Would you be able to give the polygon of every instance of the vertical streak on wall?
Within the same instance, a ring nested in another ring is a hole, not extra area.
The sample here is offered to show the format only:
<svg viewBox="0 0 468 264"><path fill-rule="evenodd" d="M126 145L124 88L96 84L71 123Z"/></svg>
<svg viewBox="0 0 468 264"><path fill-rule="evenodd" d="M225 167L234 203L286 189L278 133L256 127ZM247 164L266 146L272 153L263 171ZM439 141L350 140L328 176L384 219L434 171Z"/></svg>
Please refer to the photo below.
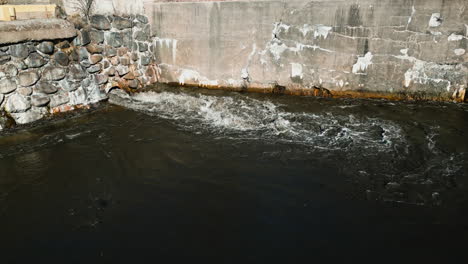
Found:
<svg viewBox="0 0 468 264"><path fill-rule="evenodd" d="M212 3L209 18L209 48L211 52L209 54L209 70L210 76L213 72L213 69L216 69L221 54L219 54L221 49L220 47L221 39L221 19L220 14L219 3Z"/></svg>

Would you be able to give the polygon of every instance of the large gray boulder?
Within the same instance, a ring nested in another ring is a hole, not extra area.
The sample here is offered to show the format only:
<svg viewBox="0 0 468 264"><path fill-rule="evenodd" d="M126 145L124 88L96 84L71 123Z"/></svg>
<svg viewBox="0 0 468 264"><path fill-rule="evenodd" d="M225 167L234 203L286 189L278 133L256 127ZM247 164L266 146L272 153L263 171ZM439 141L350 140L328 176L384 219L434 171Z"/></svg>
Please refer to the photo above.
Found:
<svg viewBox="0 0 468 264"><path fill-rule="evenodd" d="M91 66L87 69L88 72L92 74L95 73L100 72L102 68L102 65L100 64L96 64Z"/></svg>
<svg viewBox="0 0 468 264"><path fill-rule="evenodd" d="M25 96L30 96L32 94L33 90L31 87L21 87L17 89L17 93L22 95Z"/></svg>
<svg viewBox="0 0 468 264"><path fill-rule="evenodd" d="M67 73L67 69L65 68L58 67L54 66L48 66L44 68L42 72L42 76L45 81L57 81L62 79L65 78L65 77Z"/></svg>
<svg viewBox="0 0 468 264"><path fill-rule="evenodd" d="M74 81L79 81L85 79L87 76L88 75L85 68L79 64L77 63L72 63L74 64L70 64L69 68L68 79Z"/></svg>
<svg viewBox="0 0 468 264"><path fill-rule="evenodd" d="M147 17L142 15L137 15L136 17L137 21L141 23L146 24L149 22Z"/></svg>
<svg viewBox="0 0 468 264"><path fill-rule="evenodd" d="M18 70L15 66L11 64L6 64L8 65L0 65L0 78L9 77L14 77L18 74Z"/></svg>
<svg viewBox="0 0 468 264"><path fill-rule="evenodd" d="M21 86L25 87L34 85L40 78L40 77L36 70L27 70L29 71L25 71L18 74L18 81Z"/></svg>
<svg viewBox="0 0 468 264"><path fill-rule="evenodd" d="M102 31L94 30L89 31L90 35L91 42L95 43L100 44L104 42L104 32Z"/></svg>
<svg viewBox="0 0 468 264"><path fill-rule="evenodd" d="M36 93L49 94L53 94L57 92L58 91L58 87L52 82L46 82L40 81L34 88L34 92Z"/></svg>
<svg viewBox="0 0 468 264"><path fill-rule="evenodd" d="M41 94L31 95L31 102L33 106L38 107L43 107L48 105L50 101L50 98L46 95Z"/></svg>
<svg viewBox="0 0 468 264"><path fill-rule="evenodd" d="M133 22L129 19L115 16L113 21L112 24L113 27L117 29L121 30L134 27L133 26Z"/></svg>
<svg viewBox="0 0 468 264"><path fill-rule="evenodd" d="M102 15L95 15L91 17L90 22L92 27L99 30L110 30L111 28L111 24L107 17Z"/></svg>
<svg viewBox="0 0 468 264"><path fill-rule="evenodd" d="M121 47L123 44L123 37L121 33L117 32L106 32L105 35L105 39L107 44L115 48Z"/></svg>
<svg viewBox="0 0 468 264"><path fill-rule="evenodd" d="M60 87L64 90L68 92L71 92L76 90L81 87L81 81L75 81L63 80L59 82Z"/></svg>
<svg viewBox="0 0 468 264"><path fill-rule="evenodd" d="M78 33L77 37L75 38L73 42L75 45L76 46L83 46L88 45L91 41L90 29L81 29Z"/></svg>
<svg viewBox="0 0 468 264"><path fill-rule="evenodd" d="M41 67L47 63L47 62L42 56L37 53L33 53L29 55L29 56L25 61L26 65L30 68L37 68Z"/></svg>
<svg viewBox="0 0 468 264"><path fill-rule="evenodd" d="M46 41L42 42L36 47L38 51L42 52L40 53L49 54L47 55L53 54L54 50L54 43L49 41Z"/></svg>
<svg viewBox="0 0 468 264"><path fill-rule="evenodd" d="M69 58L67 54L63 52L59 51L60 52L55 53L54 58L55 61L60 65L64 66L68 66L69 62Z"/></svg>
<svg viewBox="0 0 468 264"><path fill-rule="evenodd" d="M5 110L10 113L20 113L25 112L31 108L31 104L27 97L18 94L14 94L9 97L8 98L5 106Z"/></svg>
<svg viewBox="0 0 468 264"><path fill-rule="evenodd" d="M82 48L79 48L77 52L78 54L79 61L88 60L89 58L89 54L88 50L84 47L80 47Z"/></svg>
<svg viewBox="0 0 468 264"><path fill-rule="evenodd" d="M0 80L0 93L3 94L8 94L16 90L17 86L17 85L14 79L8 78L6 79Z"/></svg>
<svg viewBox="0 0 468 264"><path fill-rule="evenodd" d="M51 97L50 104L49 104L51 108L57 107L65 104L69 102L70 100L68 92L62 92L64 93L59 93Z"/></svg>
<svg viewBox="0 0 468 264"><path fill-rule="evenodd" d="M26 124L34 122L39 120L43 118L47 113L47 109L45 108L38 108L34 107L30 110L25 112L19 113L11 113L11 115L17 124Z"/></svg>
<svg viewBox="0 0 468 264"><path fill-rule="evenodd" d="M15 44L17 45L12 45L10 48L10 55L16 58L23 59L27 58L29 56L30 52L30 50L28 46L24 44Z"/></svg>

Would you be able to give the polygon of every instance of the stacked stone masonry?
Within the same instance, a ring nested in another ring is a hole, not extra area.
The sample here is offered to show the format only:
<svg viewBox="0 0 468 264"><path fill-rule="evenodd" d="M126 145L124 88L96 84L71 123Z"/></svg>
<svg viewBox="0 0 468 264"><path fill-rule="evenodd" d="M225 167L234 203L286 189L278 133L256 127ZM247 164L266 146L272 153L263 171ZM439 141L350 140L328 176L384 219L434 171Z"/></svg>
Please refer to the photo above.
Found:
<svg viewBox="0 0 468 264"><path fill-rule="evenodd" d="M150 29L147 18L143 16L123 17L96 15L90 18L90 23L85 23L79 16L68 19L75 25L77 32L76 37L70 39L35 41L31 41L0 46L0 130L4 128L8 123L25 124L39 120L48 115L59 112L63 112L90 105L107 99L107 92L116 87L129 91L157 82L158 72L154 62L154 45L151 44Z"/></svg>

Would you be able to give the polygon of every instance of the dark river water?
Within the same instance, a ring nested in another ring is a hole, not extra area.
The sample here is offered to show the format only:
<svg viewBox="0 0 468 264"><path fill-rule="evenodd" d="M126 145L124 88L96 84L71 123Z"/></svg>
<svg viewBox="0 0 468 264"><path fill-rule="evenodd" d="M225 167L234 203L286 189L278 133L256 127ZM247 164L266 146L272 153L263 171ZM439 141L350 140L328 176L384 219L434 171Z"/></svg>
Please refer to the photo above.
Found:
<svg viewBox="0 0 468 264"><path fill-rule="evenodd" d="M208 260L226 263L327 263L334 259L354 263L434 263L466 263L468 243L468 106L459 104L413 103L361 100L340 100L234 93L170 88L113 101L126 107L109 105L47 121L33 127L0 133L0 263L93 263L142 263Z"/></svg>

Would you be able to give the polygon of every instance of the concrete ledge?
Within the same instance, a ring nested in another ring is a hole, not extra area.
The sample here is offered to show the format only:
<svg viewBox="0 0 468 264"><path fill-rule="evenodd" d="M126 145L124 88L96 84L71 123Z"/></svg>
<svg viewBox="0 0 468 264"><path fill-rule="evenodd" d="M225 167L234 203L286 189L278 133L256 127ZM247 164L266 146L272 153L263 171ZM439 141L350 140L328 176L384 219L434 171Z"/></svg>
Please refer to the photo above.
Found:
<svg viewBox="0 0 468 264"><path fill-rule="evenodd" d="M76 30L72 23L61 19L32 19L28 20L5 22L0 22L0 45L18 43L28 41L35 41L74 38L77 34Z"/></svg>

